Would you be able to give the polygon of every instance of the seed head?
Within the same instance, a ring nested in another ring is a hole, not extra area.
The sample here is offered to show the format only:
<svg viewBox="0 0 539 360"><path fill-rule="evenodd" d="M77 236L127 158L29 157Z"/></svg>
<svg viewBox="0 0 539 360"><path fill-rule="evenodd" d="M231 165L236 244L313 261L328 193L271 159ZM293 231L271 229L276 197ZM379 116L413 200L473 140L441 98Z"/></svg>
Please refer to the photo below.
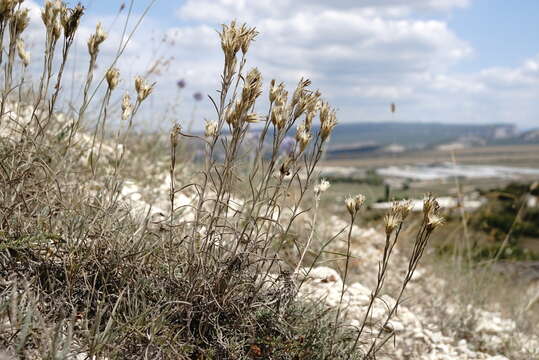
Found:
<svg viewBox="0 0 539 360"><path fill-rule="evenodd" d="M140 102L144 101L151 93L155 84L156 83L149 85L142 77L138 76L135 79L135 87L138 97L137 95L137 100Z"/></svg>
<svg viewBox="0 0 539 360"><path fill-rule="evenodd" d="M119 80L120 73L118 69L116 68L111 68L107 71L106 75L106 79L108 84L108 86L111 91L115 89L117 87Z"/></svg>
<svg viewBox="0 0 539 360"><path fill-rule="evenodd" d="M296 140L299 145L300 149L300 154L303 153L311 138L311 134L307 131L304 124L303 124L298 127L296 134Z"/></svg>
<svg viewBox="0 0 539 360"><path fill-rule="evenodd" d="M279 131L283 129L285 127L286 121L285 117L284 108L281 106L275 106L272 110L270 118L271 118L272 124L276 126Z"/></svg>
<svg viewBox="0 0 539 360"><path fill-rule="evenodd" d="M16 43L18 55L20 59L24 66L25 67L29 66L30 60L30 54L25 49L24 41L20 38L19 38Z"/></svg>
<svg viewBox="0 0 539 360"><path fill-rule="evenodd" d="M206 121L205 126L205 136L209 138L212 138L217 136L218 132L218 123L215 121Z"/></svg>
<svg viewBox="0 0 539 360"><path fill-rule="evenodd" d="M445 222L444 218L436 214L431 213L428 216L427 228L431 231L440 226L444 224Z"/></svg>
<svg viewBox="0 0 539 360"><path fill-rule="evenodd" d="M444 223L444 219L439 214L440 207L436 199L431 195L433 194L428 194L425 199L423 207L424 219L425 224L426 222L427 230L430 232Z"/></svg>
<svg viewBox="0 0 539 360"><path fill-rule="evenodd" d="M130 118L132 113L132 106L130 100L130 95L126 92L123 97L122 100L122 120L126 120Z"/></svg>
<svg viewBox="0 0 539 360"><path fill-rule="evenodd" d="M171 145L175 149L178 144L179 138L179 136L181 132L181 127L180 125L176 123L172 128L170 133L170 137Z"/></svg>
<svg viewBox="0 0 539 360"><path fill-rule="evenodd" d="M227 123L234 128L235 128L239 125L237 113L235 109L240 107L239 103L237 102L236 101L236 106L230 106L226 108L224 116Z"/></svg>
<svg viewBox="0 0 539 360"><path fill-rule="evenodd" d="M311 82L309 79L305 79L301 78L293 94L291 102L291 105L294 106L298 103L303 96L306 87L310 86Z"/></svg>
<svg viewBox="0 0 539 360"><path fill-rule="evenodd" d="M385 231L387 236L391 235L396 228L401 224L401 222L398 218L396 213L390 210L384 217L384 221Z"/></svg>
<svg viewBox="0 0 539 360"><path fill-rule="evenodd" d="M314 191L315 195L318 196L322 193L326 192L329 189L330 185L329 181L328 181L325 179L321 179L320 183L316 185L315 184Z"/></svg>
<svg viewBox="0 0 539 360"><path fill-rule="evenodd" d="M250 44L258 34L258 30L257 32L255 28L249 28L244 24L243 24L240 29L240 34L241 50L244 55L246 54L250 45Z"/></svg>
<svg viewBox="0 0 539 360"><path fill-rule="evenodd" d="M64 8L61 15L61 21L64 31L64 35L67 39L73 37L79 25L80 20L84 13L84 8L80 3L73 8Z"/></svg>
<svg viewBox="0 0 539 360"><path fill-rule="evenodd" d="M429 214L437 214L440 208L440 207L435 197L434 198L432 194L427 194L427 195L424 200L423 207L423 212L425 217L428 217Z"/></svg>
<svg viewBox="0 0 539 360"><path fill-rule="evenodd" d="M243 88L241 98L242 110L238 113L242 113L252 107L252 106L261 93L261 89L262 79L260 71L256 68L251 69L245 79L244 87Z"/></svg>
<svg viewBox="0 0 539 360"><path fill-rule="evenodd" d="M14 9L17 4L17 0L0 0L0 20L11 17L14 10Z"/></svg>
<svg viewBox="0 0 539 360"><path fill-rule="evenodd" d="M334 110L332 110L329 117L321 124L320 134L322 141L325 141L329 136L332 132L334 128L337 124L336 115Z"/></svg>
<svg viewBox="0 0 539 360"><path fill-rule="evenodd" d="M225 56L225 64L229 70L234 68L236 63L235 58L237 53L240 49L242 45L241 35L240 28L238 28L235 21L232 21L229 25L223 24L221 32L219 34L221 41L221 46Z"/></svg>
<svg viewBox="0 0 539 360"><path fill-rule="evenodd" d="M96 56L99 51L99 48L100 44L106 40L107 36L106 32L103 29L101 23L96 24L96 30L94 34L91 35L88 41L88 50L90 55L92 56Z"/></svg>
<svg viewBox="0 0 539 360"><path fill-rule="evenodd" d="M29 15L29 10L30 9L26 8L24 9L20 9L16 11L14 15L15 27L15 31L17 36L21 34L26 28L28 25L30 20Z"/></svg>
<svg viewBox="0 0 539 360"><path fill-rule="evenodd" d="M46 0L44 7L41 14L42 20L47 30L53 32L53 29L58 21L58 17L62 15L61 14L65 6L61 0Z"/></svg>
<svg viewBox="0 0 539 360"><path fill-rule="evenodd" d="M356 212L355 209L355 199L351 197L347 197L345 200L345 204L351 216L354 216Z"/></svg>
<svg viewBox="0 0 539 360"><path fill-rule="evenodd" d="M287 156L283 162L279 170L280 172L281 178L283 178L290 175L290 169L292 166L294 161L292 157Z"/></svg>
<svg viewBox="0 0 539 360"><path fill-rule="evenodd" d="M355 216L356 213L360 210L366 199L364 195L360 194L359 194L354 197L348 196L345 200L345 204L351 216Z"/></svg>
<svg viewBox="0 0 539 360"><path fill-rule="evenodd" d="M402 221L403 221L406 219L413 208L413 205L411 201L409 200L405 200L407 201L403 201L399 202L398 207L398 212Z"/></svg>

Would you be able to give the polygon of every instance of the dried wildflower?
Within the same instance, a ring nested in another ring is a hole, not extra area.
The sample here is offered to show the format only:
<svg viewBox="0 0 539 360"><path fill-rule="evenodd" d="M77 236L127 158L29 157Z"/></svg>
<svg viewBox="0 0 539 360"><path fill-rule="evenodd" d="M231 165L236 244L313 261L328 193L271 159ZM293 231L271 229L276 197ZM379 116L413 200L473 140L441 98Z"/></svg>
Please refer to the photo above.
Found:
<svg viewBox="0 0 539 360"><path fill-rule="evenodd" d="M52 1L50 0L46 0L42 11L41 12L41 19L47 30L51 30L54 26L64 7L63 1L57 0Z"/></svg>
<svg viewBox="0 0 539 360"><path fill-rule="evenodd" d="M123 97L122 100L122 106L121 104L122 110L122 120L126 120L130 118L132 113L132 106L130 100L130 95L126 92Z"/></svg>
<svg viewBox="0 0 539 360"><path fill-rule="evenodd" d="M4 19L5 18L9 18L12 14L17 3L15 0L0 0L0 20Z"/></svg>
<svg viewBox="0 0 539 360"><path fill-rule="evenodd" d="M26 8L24 9L20 9L15 12L13 16L14 25L15 33L16 37L20 35L26 28L28 25L30 20L29 15L29 10L30 9Z"/></svg>
<svg viewBox="0 0 539 360"><path fill-rule="evenodd" d="M79 3L73 8L64 8L61 15L61 23L63 27L64 31L64 35L67 39L73 37L79 25L81 17L83 16L85 8Z"/></svg>
<svg viewBox="0 0 539 360"><path fill-rule="evenodd" d="M240 34L241 50L244 55L246 54L250 45L250 44L258 34L258 30L257 32L255 28L248 28L244 23L240 29Z"/></svg>
<svg viewBox="0 0 539 360"><path fill-rule="evenodd" d="M16 44L19 57L25 67L29 66L30 60L30 54L25 49L24 41L23 40L19 38Z"/></svg>
<svg viewBox="0 0 539 360"><path fill-rule="evenodd" d="M431 213L428 217L427 228L430 232L431 231L440 226L444 224L445 222L444 218L436 214Z"/></svg>
<svg viewBox="0 0 539 360"><path fill-rule="evenodd" d="M393 232L402 222L401 216L400 203L398 202L394 202L389 210L384 217L384 221L385 231L387 236L390 236Z"/></svg>
<svg viewBox="0 0 539 360"><path fill-rule="evenodd" d="M298 127L296 134L296 140L299 145L300 153L303 153L311 138L311 134L307 131L304 124L303 124Z"/></svg>
<svg viewBox="0 0 539 360"><path fill-rule="evenodd" d="M291 174L290 170L293 164L293 158L287 156L283 162L279 170L281 178L283 178L290 175Z"/></svg>
<svg viewBox="0 0 539 360"><path fill-rule="evenodd" d="M400 222L395 215L390 212L384 216L384 223L386 235L389 236L400 224Z"/></svg>
<svg viewBox="0 0 539 360"><path fill-rule="evenodd" d="M413 206L412 201L408 200L404 201L399 202L398 209L401 221L403 221L406 219L413 208Z"/></svg>
<svg viewBox="0 0 539 360"><path fill-rule="evenodd" d="M206 121L205 126L205 136L209 138L213 138L213 137L217 136L218 132L218 123L215 121Z"/></svg>
<svg viewBox="0 0 539 360"><path fill-rule="evenodd" d="M345 204L351 216L354 216L356 212L355 209L355 202L354 198L350 197L347 197L345 200Z"/></svg>
<svg viewBox="0 0 539 360"><path fill-rule="evenodd" d="M135 88L137 92L137 100L140 102L144 101L151 93L155 84L156 83L149 85L142 77L138 76L135 79Z"/></svg>
<svg viewBox="0 0 539 360"><path fill-rule="evenodd" d="M315 195L318 196L322 193L326 192L329 189L330 185L329 181L325 180L327 179L322 179L319 184L315 185L314 190Z"/></svg>
<svg viewBox="0 0 539 360"><path fill-rule="evenodd" d="M424 200L423 210L424 216L424 221L426 222L427 230L430 232L436 228L444 223L444 219L439 214L440 207L436 199L429 193Z"/></svg>
<svg viewBox="0 0 539 360"><path fill-rule="evenodd" d="M309 79L305 79L301 78L293 94L291 101L291 105L294 106L298 103L303 96L306 87L310 86L311 82Z"/></svg>
<svg viewBox="0 0 539 360"><path fill-rule="evenodd" d="M431 195L433 194L428 194L425 198L423 204L423 212L425 217L428 217L429 214L438 212L440 207L436 199Z"/></svg>
<svg viewBox="0 0 539 360"><path fill-rule="evenodd" d="M366 199L366 198L363 194L360 194L356 195L354 199L355 199L355 210L357 211L361 210L360 209L364 203Z"/></svg>
<svg viewBox="0 0 539 360"><path fill-rule="evenodd" d="M90 55L92 56L96 56L99 51L99 48L100 44L106 40L107 36L106 32L103 29L101 23L96 24L96 30L94 34L91 35L88 41L88 50Z"/></svg>
<svg viewBox="0 0 539 360"><path fill-rule="evenodd" d="M276 80L274 79L272 79L270 83L269 97L270 103L273 103L275 100L278 94L278 87L276 84Z"/></svg>
<svg viewBox="0 0 539 360"><path fill-rule="evenodd" d="M180 133L181 135L181 126L178 124L174 124L173 128L171 130L170 135L170 139L172 147L174 148L178 145L179 137Z"/></svg>
<svg viewBox="0 0 539 360"><path fill-rule="evenodd" d="M274 126L276 126L278 130L282 130L285 126L286 122L284 110L285 109L281 106L276 106L272 109L271 113L270 118Z"/></svg>
<svg viewBox="0 0 539 360"><path fill-rule="evenodd" d="M327 103L322 103L320 110L320 117L321 125L320 134L323 142L327 139L333 130L337 123L335 110L330 108Z"/></svg>
<svg viewBox="0 0 539 360"><path fill-rule="evenodd" d="M234 128L238 125L238 119L237 114L235 110L236 107L235 107L230 106L225 109L224 117L227 123Z"/></svg>
<svg viewBox="0 0 539 360"><path fill-rule="evenodd" d="M108 86L111 91L115 89L117 87L119 80L120 73L118 69L116 68L110 68L106 73L106 81L107 79Z"/></svg>
<svg viewBox="0 0 539 360"><path fill-rule="evenodd" d="M236 26L236 22L232 21L229 25L222 24L222 30L219 34L221 41L221 46L225 56L225 64L229 69L235 67L235 58L237 53L240 49L242 44L240 37L240 29Z"/></svg>
<svg viewBox="0 0 539 360"><path fill-rule="evenodd" d="M348 196L345 200L345 204L351 216L355 216L356 213L360 210L366 199L364 195L360 194L359 194L354 197Z"/></svg>

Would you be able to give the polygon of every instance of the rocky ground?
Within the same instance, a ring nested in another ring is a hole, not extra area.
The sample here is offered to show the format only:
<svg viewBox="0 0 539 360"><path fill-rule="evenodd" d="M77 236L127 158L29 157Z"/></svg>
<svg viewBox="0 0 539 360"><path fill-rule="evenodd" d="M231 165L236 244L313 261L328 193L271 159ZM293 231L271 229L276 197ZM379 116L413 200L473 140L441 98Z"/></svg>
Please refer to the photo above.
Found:
<svg viewBox="0 0 539 360"><path fill-rule="evenodd" d="M386 343L381 359L409 359L432 360L466 359L475 360L539 359L539 338L519 331L516 321L502 315L502 311L491 311L460 303L447 296L449 285L447 279L436 276L427 265L419 268L405 293L405 304L398 307L397 315L390 320L383 331L384 335L395 333L395 339ZM352 234L352 255L350 281L345 287L341 308L347 323L352 326L360 326L364 318L376 280L378 264L383 252L384 236L378 229L354 226ZM297 281L303 283L297 295L315 301L323 301L328 307L335 308L339 306L343 284L341 274L335 269L344 264L338 261L334 265L313 267L307 276L301 275ZM367 334L374 334L385 321L395 300L392 296L400 286L402 277L405 273L408 263L405 249L396 248L390 266L391 274L388 278L384 295L375 301L367 320ZM169 183L164 175L160 193L164 195L153 199L156 205L143 201L145 190L133 182L126 182L121 194L134 208L143 213L153 213L152 218L156 224L166 218L165 214L168 210L166 196ZM337 215L323 217L324 221L316 226L321 237L336 233L347 226L347 222ZM330 250L343 253L346 247L346 236L340 235L333 243ZM178 202L187 205L192 199L187 195L180 195ZM302 224L309 229L310 225L307 221ZM305 274L308 269L303 269L299 274ZM188 211L184 216L190 217ZM535 298L532 293L529 298Z"/></svg>

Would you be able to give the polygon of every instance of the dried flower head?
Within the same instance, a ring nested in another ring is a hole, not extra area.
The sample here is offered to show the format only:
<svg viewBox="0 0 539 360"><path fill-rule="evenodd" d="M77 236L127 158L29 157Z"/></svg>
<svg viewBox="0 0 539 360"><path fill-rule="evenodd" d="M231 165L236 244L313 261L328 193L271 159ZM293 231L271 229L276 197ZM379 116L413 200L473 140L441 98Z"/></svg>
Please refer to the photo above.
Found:
<svg viewBox="0 0 539 360"><path fill-rule="evenodd" d="M385 231L387 236L390 236L393 232L401 223L401 222L397 215L394 211L390 210L384 217L384 221Z"/></svg>
<svg viewBox="0 0 539 360"><path fill-rule="evenodd" d="M80 20L84 13L84 7L79 3L73 8L64 8L61 15L61 23L63 27L64 31L64 36L67 38L72 38L74 35L80 23Z"/></svg>
<svg viewBox="0 0 539 360"><path fill-rule="evenodd" d="M296 140L299 145L300 155L304 151L308 144L311 138L311 134L307 131L305 126L306 125L302 124L298 127L296 134Z"/></svg>
<svg viewBox="0 0 539 360"><path fill-rule="evenodd" d="M181 133L181 127L180 125L176 123L172 128L170 134L171 147L176 148L178 144L179 140L179 136Z"/></svg>
<svg viewBox="0 0 539 360"><path fill-rule="evenodd" d="M213 137L217 136L218 132L218 125L217 121L206 121L205 126L205 136L209 138L213 138Z"/></svg>
<svg viewBox="0 0 539 360"><path fill-rule="evenodd" d="M350 215L355 216L356 213L360 210L366 199L364 195L360 194L359 194L354 197L348 196L345 200L345 204L350 214Z"/></svg>
<svg viewBox="0 0 539 360"><path fill-rule="evenodd" d="M314 192L316 196L318 196L322 193L326 192L329 189L330 185L329 181L328 181L325 179L321 179L320 183L314 186Z"/></svg>
<svg viewBox="0 0 539 360"><path fill-rule="evenodd" d="M244 24L243 24L240 29L240 34L241 50L244 55L246 54L250 45L250 44L258 34L258 30L257 32L255 28L249 28Z"/></svg>
<svg viewBox="0 0 539 360"><path fill-rule="evenodd" d="M52 32L58 21L59 17L63 11L65 7L61 0L46 0L41 14L42 20L47 30Z"/></svg>
<svg viewBox="0 0 539 360"><path fill-rule="evenodd" d="M291 106L295 106L300 100L303 96L306 87L310 86L311 82L309 79L305 79L301 78L293 94L291 101Z"/></svg>
<svg viewBox="0 0 539 360"><path fill-rule="evenodd" d="M20 9L15 12L13 16L12 21L14 21L15 36L17 37L25 30L29 23L30 19L29 14L29 9L27 8L23 8L25 9Z"/></svg>
<svg viewBox="0 0 539 360"><path fill-rule="evenodd" d="M273 125L276 126L279 131L285 128L285 124L286 126L285 110L283 106L278 105L278 106L273 107L271 113L270 118Z"/></svg>
<svg viewBox="0 0 539 360"><path fill-rule="evenodd" d="M423 206L424 220L427 227L427 231L431 232L437 227L444 223L444 219L439 214L440 207L436 199L431 195L433 194L429 194L425 197Z"/></svg>
<svg viewBox="0 0 539 360"><path fill-rule="evenodd" d="M412 201L408 200L402 200L404 201L400 201L398 205L398 210L401 220L403 221L407 218L411 211L412 211L413 207Z"/></svg>
<svg viewBox="0 0 539 360"><path fill-rule="evenodd" d="M115 89L117 87L119 80L120 73L118 69L116 68L110 68L106 73L106 81L107 79L108 86L111 91Z"/></svg>
<svg viewBox="0 0 539 360"><path fill-rule="evenodd" d="M17 5L17 1L15 0L0 0L0 20L2 20L11 17L16 5Z"/></svg>
<svg viewBox="0 0 539 360"><path fill-rule="evenodd" d="M96 24L96 30L94 34L91 35L88 41L88 50L90 55L92 56L96 56L99 51L99 48L100 44L106 40L107 36L106 32L103 29L101 23Z"/></svg>
<svg viewBox="0 0 539 360"><path fill-rule="evenodd" d="M321 125L320 134L323 142L327 139L333 130L337 123L335 110L331 108L327 102L323 102L320 107L320 119Z"/></svg>
<svg viewBox="0 0 539 360"><path fill-rule="evenodd" d="M279 170L281 178L284 178L290 175L291 173L290 169L291 169L292 166L294 161L292 157L288 156L284 159L284 160Z"/></svg>
<svg viewBox="0 0 539 360"><path fill-rule="evenodd" d="M151 93L155 84L156 83L149 85L142 77L138 76L135 79L135 87L138 97L137 95L137 100L140 102L144 101Z"/></svg>
<svg viewBox="0 0 539 360"><path fill-rule="evenodd" d="M349 196L345 200L345 204L351 216L354 216L356 212L355 209L355 199Z"/></svg>
<svg viewBox="0 0 539 360"><path fill-rule="evenodd" d="M132 106L131 102L130 95L126 92L122 98L122 106L121 104L122 110L122 120L126 120L130 118L132 114Z"/></svg>
<svg viewBox="0 0 539 360"><path fill-rule="evenodd" d="M29 66L30 60L30 54L25 49L24 41L23 40L19 38L16 44L18 55L20 59L24 66L25 67Z"/></svg>

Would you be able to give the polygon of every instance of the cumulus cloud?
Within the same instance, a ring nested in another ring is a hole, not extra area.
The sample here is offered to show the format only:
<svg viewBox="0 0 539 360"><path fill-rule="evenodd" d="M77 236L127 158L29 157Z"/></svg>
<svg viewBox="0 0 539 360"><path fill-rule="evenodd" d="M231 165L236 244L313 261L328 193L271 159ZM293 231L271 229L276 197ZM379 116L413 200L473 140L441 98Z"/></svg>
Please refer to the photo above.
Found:
<svg viewBox="0 0 539 360"><path fill-rule="evenodd" d="M221 23L234 19L257 27L261 33L250 50L249 66L259 66L267 83L273 78L293 86L302 77L308 77L338 109L340 122L389 120L388 103L398 103L398 120L407 121L495 122L510 121L526 124L537 120L537 106L528 103L539 87L539 56L525 60L516 68L488 68L475 73L457 73L455 65L474 54L474 48L454 32L437 14L469 6L470 0L346 0L335 2L316 0L186 0L176 12L178 26L164 27L154 14L147 17L128 48L120 64L126 78L145 72L158 58L170 60L164 76L158 78L156 109L177 100L176 80L186 79L189 91L215 95L222 66L222 58L217 31ZM121 27L109 28L112 37L103 51L101 64L108 64L113 59L120 37ZM98 19L90 15L82 25L79 48L84 59L85 42ZM210 104L200 104L197 110L198 127L204 118L211 119L214 115ZM189 118L193 106L184 102L178 118ZM511 112L512 104L519 104L519 111ZM112 18L103 20L105 25L113 22ZM132 85L126 81L125 89Z"/></svg>

